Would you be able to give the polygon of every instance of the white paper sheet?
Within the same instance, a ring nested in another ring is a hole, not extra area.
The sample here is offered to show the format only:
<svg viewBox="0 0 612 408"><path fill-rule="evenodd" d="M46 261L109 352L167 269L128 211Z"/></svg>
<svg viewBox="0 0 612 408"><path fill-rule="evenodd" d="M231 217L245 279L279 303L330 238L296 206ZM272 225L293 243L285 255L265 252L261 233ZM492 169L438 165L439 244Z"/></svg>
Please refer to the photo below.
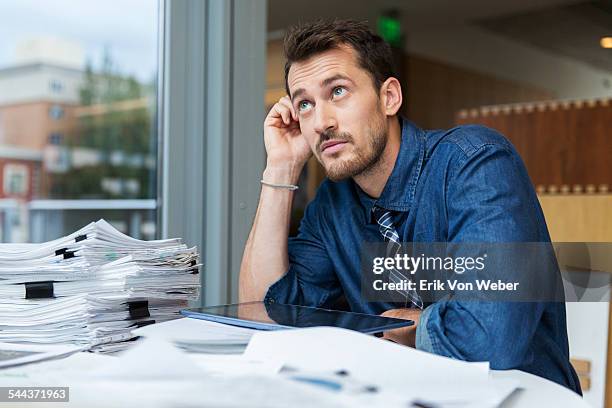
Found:
<svg viewBox="0 0 612 408"><path fill-rule="evenodd" d="M412 402L420 401L435 407L494 407L517 386L513 381L491 381L482 365L450 361L462 365L463 369L435 363L441 357L430 355L415 357L406 371L405 365L407 357L421 354L369 336L335 329L321 328L257 334L245 356L221 356L199 355L182 352L165 339L149 338L138 340L133 348L116 357L102 356L90 353L79 353L65 359L0 371L0 385L21 385L70 386L71 405L94 407L120 407L134 405L152 407L312 407L409 407ZM333 378L336 373L329 371L340 367L349 371L349 377L342 378L343 388L337 392L296 380L307 379ZM381 382L376 377L382 370L396 376L390 383L381 384L375 392L364 392L364 387ZM277 357L283 357L299 370L277 372L281 364ZM440 367L464 376L449 384ZM300 349L296 357L287 356L290 347L275 337L290 341ZM389 361L379 349L394 345L393 361ZM312 353L323 348L331 351L323 358ZM418 381L411 384L402 379L418 380L419 372L430 382ZM361 366L353 360L365 360L369 368L359 371ZM270 342L263 347L256 342L269 337ZM307 332L297 337L285 334ZM280 336L262 336L265 334L283 334Z"/></svg>
<svg viewBox="0 0 612 408"><path fill-rule="evenodd" d="M84 375L88 378L100 380L128 381L139 380L178 380L190 377L203 375L203 370L183 352L179 350L169 342L158 339L145 339L114 359L110 360L104 365L93 367Z"/></svg>
<svg viewBox="0 0 612 408"><path fill-rule="evenodd" d="M6 368L35 362L39 362L68 356L69 355L83 350L83 347L67 345L25 345L6 343L0 343L0 368Z"/></svg>
<svg viewBox="0 0 612 408"><path fill-rule="evenodd" d="M171 341L188 351L218 354L220 353L231 354L244 351L252 335L257 331L252 329L237 327L213 322L190 318L182 318L154 325L147 326L133 331L134 334L145 337L163 339Z"/></svg>
<svg viewBox="0 0 612 408"><path fill-rule="evenodd" d="M274 358L280 360L287 366L306 371L335 372L342 369L361 382L378 387L382 390L392 391L397 397L405 398L405 403L420 401L433 406L453 406L457 404L469 406L490 407L498 405L517 387L517 383L499 382L489 379L488 370L488 363L469 363L435 355L352 331L329 327L314 328L269 332L259 332L254 335L245 352L245 357L256 359Z"/></svg>
<svg viewBox="0 0 612 408"><path fill-rule="evenodd" d="M444 383L467 383L486 380L488 376L488 363L469 363L435 355L349 330L329 327L311 328L269 332L259 332L254 334L245 352L245 356L258 359L271 358L280 359L287 365L310 370L318 370L333 371L343 369L358 377L373 379L378 385L396 385L402 387L407 383L413 384Z"/></svg>

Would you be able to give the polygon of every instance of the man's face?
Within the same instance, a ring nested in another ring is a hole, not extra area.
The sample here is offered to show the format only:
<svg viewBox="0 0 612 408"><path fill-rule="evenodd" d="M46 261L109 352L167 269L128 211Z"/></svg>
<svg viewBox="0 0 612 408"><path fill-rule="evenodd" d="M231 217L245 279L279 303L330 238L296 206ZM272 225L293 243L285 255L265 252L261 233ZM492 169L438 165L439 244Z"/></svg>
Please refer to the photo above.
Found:
<svg viewBox="0 0 612 408"><path fill-rule="evenodd" d="M314 154L323 166L329 178L334 181L356 176L372 169L384 151L387 142L388 128L386 118L381 109L379 95L368 72L359 66L356 52L347 45L314 56L304 61L292 63L288 75L288 82L292 103L298 117L301 131L309 144Z"/></svg>

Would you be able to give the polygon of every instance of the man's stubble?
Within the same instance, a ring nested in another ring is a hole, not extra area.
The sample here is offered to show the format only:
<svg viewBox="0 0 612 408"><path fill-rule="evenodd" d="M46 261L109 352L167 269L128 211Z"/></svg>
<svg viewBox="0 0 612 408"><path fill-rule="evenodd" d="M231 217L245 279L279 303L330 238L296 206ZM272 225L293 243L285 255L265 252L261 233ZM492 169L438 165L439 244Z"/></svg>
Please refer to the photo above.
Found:
<svg viewBox="0 0 612 408"><path fill-rule="evenodd" d="M322 133L319 141L317 145L318 159L323 164L320 155L320 145L324 142L331 139L338 140L343 140L355 146L354 155L349 159L336 159L328 166L323 165L326 172L327 177L332 181L337 182L352 177L361 176L376 172L379 167L380 162L388 140L388 127L384 116L381 112L377 112L374 119L368 127L366 131L366 137L368 141L367 148L358 149L354 142L353 136L347 132L326 131Z"/></svg>

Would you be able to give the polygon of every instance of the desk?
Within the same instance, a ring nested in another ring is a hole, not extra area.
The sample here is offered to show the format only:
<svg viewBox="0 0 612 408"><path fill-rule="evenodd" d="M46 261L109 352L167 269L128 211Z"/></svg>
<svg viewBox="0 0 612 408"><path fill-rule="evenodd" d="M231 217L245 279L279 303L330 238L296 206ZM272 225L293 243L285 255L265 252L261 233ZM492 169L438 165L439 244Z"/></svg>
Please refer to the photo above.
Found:
<svg viewBox="0 0 612 408"><path fill-rule="evenodd" d="M516 379L520 381L522 389L515 391L501 406L501 408L538 407L554 407L558 408L567 407L590 407L579 395L568 389L550 381L542 378L522 371L516 370L499 371L491 370L490 375L494 378L505 378Z"/></svg>
<svg viewBox="0 0 612 408"><path fill-rule="evenodd" d="M486 365L468 367L463 362L443 362L442 358L353 332L332 328L309 328L300 333L290 330L275 334L261 332L252 340L247 359L237 356L210 356L183 353L163 336L181 340L194 335L200 340L220 331L227 333L227 326L195 319L181 319L142 328L141 333L149 338L137 341L133 348L120 357L80 352L65 358L0 371L0 386L11 387L70 387L70 404L51 403L44 406L93 407L113 407L136 406L161 408L181 406L274 406L299 406L336 407L350 401L350 407L405 406L408 396L399 394L412 393L435 397L438 389L448 389L452 398L456 398L461 383L458 374L468 381L472 377L477 383L465 382L468 400L485 402L487 395L482 388L493 384L487 381ZM517 370L488 371L491 378L515 380L520 388L504 401L502 408L551 406L558 407L588 407L587 403L575 393L548 380ZM310 370L335 370L342 366L349 370L355 370L355 384L361 391L374 374L391 382L398 395L392 391L385 393L384 384L381 393L335 393L291 380L288 373L277 375L281 361ZM325 360L308 366L314 355L294 353L294 348L301 340L320 344L302 345L300 349L325 356ZM375 361L355 359L355 353L376 349ZM430 376L415 369L404 379L398 377L410 366L429 370ZM499 401L493 390L488 401ZM407 385L404 381L413 381L413 390ZM28 405L40 408L39 402ZM259 346L260 354L252 353ZM354 349L344 347L350 342ZM11 403L12 407L25 406Z"/></svg>
<svg viewBox="0 0 612 408"><path fill-rule="evenodd" d="M33 384L24 378L7 376L8 371L0 372L0 386L20 386L45 385L70 386L71 402L66 404L54 403L47 403L42 405L52 407L64 406L69 407L93 406L108 407L136 406L157 407L169 406L162 402L172 400L185 402L185 397L189 396L187 401L196 406L201 402L202 391L207 388L203 385L204 381L194 378L179 382L173 381L135 381L130 387L128 394L122 384L105 381L88 382L84 384L68 384L58 378L56 383ZM520 381L522 389L516 391L500 406L504 408L553 407L559 408L568 407L590 407L581 397L569 390L545 379L517 370L491 371L491 376L497 378L516 379ZM95 364L114 357L80 353L68 358L74 362L75 368L81 369L88 364ZM49 361L30 366L29 369L40 371L53 372L61 361ZM10 403L11 407L28 407L41 408L41 403L37 402L29 404L20 404ZM312 406L311 401L305 400L302 406ZM248 406L246 399L243 406ZM220 392L227 392L226 388Z"/></svg>

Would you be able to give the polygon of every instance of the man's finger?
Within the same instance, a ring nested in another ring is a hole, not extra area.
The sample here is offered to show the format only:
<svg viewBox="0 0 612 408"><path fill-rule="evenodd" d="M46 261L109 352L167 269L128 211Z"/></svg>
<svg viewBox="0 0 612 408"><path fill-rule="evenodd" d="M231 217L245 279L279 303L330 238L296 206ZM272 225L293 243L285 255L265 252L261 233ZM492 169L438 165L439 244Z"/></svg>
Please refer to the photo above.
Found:
<svg viewBox="0 0 612 408"><path fill-rule="evenodd" d="M398 343L397 338L397 336L393 335L394 334L389 331L384 331L381 338L385 340L390 341L396 343Z"/></svg>
<svg viewBox="0 0 612 408"><path fill-rule="evenodd" d="M291 121L290 115L290 111L283 105L279 102L280 103L275 104L273 108L278 114L282 119L282 120L285 125L289 125Z"/></svg>
<svg viewBox="0 0 612 408"><path fill-rule="evenodd" d="M290 99L286 96L284 97L282 97L279 101L279 103L288 108L291 113L291 117L296 121L298 120L297 115L293 106Z"/></svg>

